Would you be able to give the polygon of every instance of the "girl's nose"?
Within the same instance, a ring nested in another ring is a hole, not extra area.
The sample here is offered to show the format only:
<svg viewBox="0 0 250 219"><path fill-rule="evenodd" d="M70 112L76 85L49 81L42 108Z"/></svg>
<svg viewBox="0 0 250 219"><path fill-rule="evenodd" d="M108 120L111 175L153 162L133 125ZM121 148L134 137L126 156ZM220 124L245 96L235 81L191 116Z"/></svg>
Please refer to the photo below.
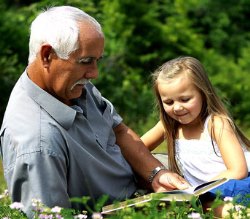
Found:
<svg viewBox="0 0 250 219"><path fill-rule="evenodd" d="M175 104L174 107L174 112L182 111L184 108L183 106L179 104Z"/></svg>

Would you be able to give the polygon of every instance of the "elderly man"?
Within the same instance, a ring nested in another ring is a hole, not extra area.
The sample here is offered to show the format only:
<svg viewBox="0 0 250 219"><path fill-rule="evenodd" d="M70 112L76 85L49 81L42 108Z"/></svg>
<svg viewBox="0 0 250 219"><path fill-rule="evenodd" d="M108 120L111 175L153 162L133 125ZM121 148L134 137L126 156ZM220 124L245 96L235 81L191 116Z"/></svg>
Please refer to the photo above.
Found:
<svg viewBox="0 0 250 219"><path fill-rule="evenodd" d="M69 6L51 7L39 15L32 23L29 47L29 64L12 91L1 129L1 150L3 158L4 172L10 194L13 201L23 203L28 216L32 216L31 200L35 198L40 200L49 207L57 206L69 208L82 209L79 204L70 202L70 198L75 197L89 196L93 202L104 194L108 194L110 201L128 198L136 191L137 187L135 174L148 181L154 191L162 191L177 188L182 189L187 187L186 182L179 176L166 170L158 160L153 157L136 134L124 124L111 103L101 95L97 88L89 81L98 77L97 64L104 52L104 36L100 25L95 19L79 9Z"/></svg>

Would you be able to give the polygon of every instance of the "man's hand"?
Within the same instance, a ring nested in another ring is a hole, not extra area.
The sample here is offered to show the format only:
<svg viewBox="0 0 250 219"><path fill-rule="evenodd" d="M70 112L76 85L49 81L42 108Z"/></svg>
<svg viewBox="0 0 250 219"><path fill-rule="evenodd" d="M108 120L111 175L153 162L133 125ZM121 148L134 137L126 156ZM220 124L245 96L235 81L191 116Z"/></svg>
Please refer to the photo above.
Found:
<svg viewBox="0 0 250 219"><path fill-rule="evenodd" d="M167 170L161 170L154 178L152 183L152 187L155 192L159 192L170 191L175 189L179 189L181 190L186 189L191 186L190 185L186 180L177 174L169 171Z"/></svg>

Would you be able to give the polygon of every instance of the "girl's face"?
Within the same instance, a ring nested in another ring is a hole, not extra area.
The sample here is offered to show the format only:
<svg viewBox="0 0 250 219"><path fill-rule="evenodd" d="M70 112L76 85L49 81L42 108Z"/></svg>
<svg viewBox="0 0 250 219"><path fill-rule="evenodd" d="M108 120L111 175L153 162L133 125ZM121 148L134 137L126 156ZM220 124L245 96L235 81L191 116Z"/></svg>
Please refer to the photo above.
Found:
<svg viewBox="0 0 250 219"><path fill-rule="evenodd" d="M199 90L195 86L187 74L183 73L171 79L165 80L157 78L158 89L165 112L172 118L182 124L194 124L199 121L199 115L201 111L202 107L202 96Z"/></svg>

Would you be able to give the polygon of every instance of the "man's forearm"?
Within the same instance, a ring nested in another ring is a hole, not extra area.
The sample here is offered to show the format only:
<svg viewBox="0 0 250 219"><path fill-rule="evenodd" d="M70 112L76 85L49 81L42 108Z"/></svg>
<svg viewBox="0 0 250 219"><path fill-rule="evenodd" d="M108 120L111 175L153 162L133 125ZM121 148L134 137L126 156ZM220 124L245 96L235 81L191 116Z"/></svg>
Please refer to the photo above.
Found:
<svg viewBox="0 0 250 219"><path fill-rule="evenodd" d="M120 124L119 126L115 128L115 131L117 139L117 143L120 147L124 157L130 164L136 173L140 175L143 179L148 180L148 179L151 174L152 170L159 166L163 166L162 165L156 158L154 158L150 152L145 146L138 135L125 125L124 124Z"/></svg>

